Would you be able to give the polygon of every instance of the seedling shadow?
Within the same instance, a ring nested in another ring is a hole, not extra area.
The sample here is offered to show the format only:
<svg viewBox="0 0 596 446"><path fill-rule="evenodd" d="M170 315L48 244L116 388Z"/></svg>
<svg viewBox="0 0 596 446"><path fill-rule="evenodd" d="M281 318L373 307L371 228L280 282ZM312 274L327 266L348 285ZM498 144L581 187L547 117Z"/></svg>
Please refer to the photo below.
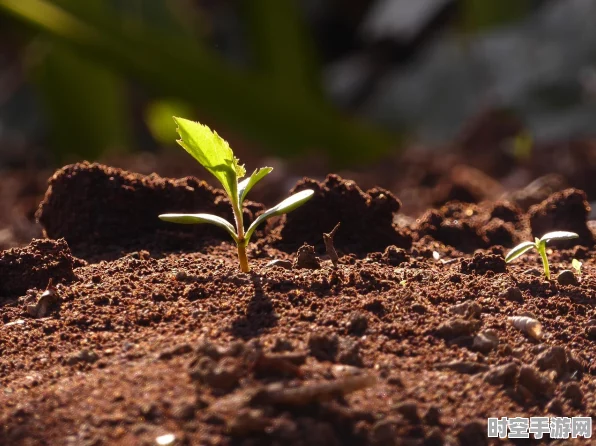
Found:
<svg viewBox="0 0 596 446"><path fill-rule="evenodd" d="M251 273L251 279L254 289L254 293L246 308L245 314L234 320L231 325L230 331L233 336L246 340L251 339L260 335L270 329L278 325L278 317L275 313L273 304L270 298L264 292L261 284L259 280L261 276L255 273Z"/></svg>

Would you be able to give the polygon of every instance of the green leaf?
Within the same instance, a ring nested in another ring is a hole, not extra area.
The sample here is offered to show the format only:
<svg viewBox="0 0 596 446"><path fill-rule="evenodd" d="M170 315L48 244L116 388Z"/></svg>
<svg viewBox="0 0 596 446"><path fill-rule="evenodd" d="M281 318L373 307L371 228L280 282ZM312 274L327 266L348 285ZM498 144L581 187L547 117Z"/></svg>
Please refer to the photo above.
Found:
<svg viewBox="0 0 596 446"><path fill-rule="evenodd" d="M185 150L218 179L234 204L237 204L238 196L237 192L238 178L245 176L245 171L244 167L238 164L238 160L234 156L229 144L215 132L211 130L208 126L182 118L174 117L174 120L178 126L177 131L181 139L177 141Z"/></svg>
<svg viewBox="0 0 596 446"><path fill-rule="evenodd" d="M575 258L573 259L572 260L572 267L579 273L577 274L581 274L582 262Z"/></svg>
<svg viewBox="0 0 596 446"><path fill-rule="evenodd" d="M554 231L543 235L540 240L546 243L550 242L552 240L568 240L572 239L577 238L580 236L576 233L565 231Z"/></svg>
<svg viewBox="0 0 596 446"><path fill-rule="evenodd" d="M282 202L260 215L250 226L247 231L245 237L247 243L258 226L266 220L271 217L287 213L299 207L312 198L314 191L310 189L306 189L295 194L282 201Z"/></svg>
<svg viewBox="0 0 596 446"><path fill-rule="evenodd" d="M210 223L226 230L232 237L237 244L239 242L233 226L229 222L222 218L211 214L203 214L163 214L159 215L159 218L164 221L182 224L197 224Z"/></svg>
<svg viewBox="0 0 596 446"><path fill-rule="evenodd" d="M508 263L512 261L520 256L529 250L533 248L537 248L536 244L532 242L527 241L521 243L512 249L506 256L505 261Z"/></svg>
<svg viewBox="0 0 596 446"><path fill-rule="evenodd" d="M238 184L238 190L239 202L242 204L246 196L253 186L272 171L274 169L271 167L263 167L255 170L252 175L244 180Z"/></svg>

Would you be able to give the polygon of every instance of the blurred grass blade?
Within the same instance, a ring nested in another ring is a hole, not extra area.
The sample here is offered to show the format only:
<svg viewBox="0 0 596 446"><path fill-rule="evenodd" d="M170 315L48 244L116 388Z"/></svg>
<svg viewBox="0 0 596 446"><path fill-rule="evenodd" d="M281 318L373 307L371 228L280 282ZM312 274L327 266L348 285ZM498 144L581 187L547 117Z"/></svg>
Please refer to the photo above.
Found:
<svg viewBox="0 0 596 446"><path fill-rule="evenodd" d="M49 123L50 136L58 161L65 162L71 159L82 158L95 160L103 153L123 150L129 146L130 126L127 101L122 80L108 69L92 61L80 58L69 49L60 44L39 44L30 47L29 51L37 53L30 58L35 61L31 68L34 82L39 90Z"/></svg>
<svg viewBox="0 0 596 446"><path fill-rule="evenodd" d="M109 10L96 12L80 11L74 12L45 0L0 0L0 12L6 12L21 20L58 38L86 57L92 57L110 66L119 72L140 81L163 96L176 97L199 106L213 121L217 121L253 140L258 141L266 147L274 147L287 157L309 150L324 149L337 164L372 160L384 153L395 143L394 137L358 120L353 120L334 109L331 105L312 98L299 89L282 88L272 83L270 77L260 76L258 72L242 72L226 63L193 40L139 25L133 34L122 26L119 15Z"/></svg>
<svg viewBox="0 0 596 446"><path fill-rule="evenodd" d="M250 35L251 48L256 60L258 69L262 70L265 75L272 77L272 81L290 88L297 89L313 96L321 97L320 84L318 77L318 66L315 48L300 6L301 2L294 0L242 0L241 5Z"/></svg>

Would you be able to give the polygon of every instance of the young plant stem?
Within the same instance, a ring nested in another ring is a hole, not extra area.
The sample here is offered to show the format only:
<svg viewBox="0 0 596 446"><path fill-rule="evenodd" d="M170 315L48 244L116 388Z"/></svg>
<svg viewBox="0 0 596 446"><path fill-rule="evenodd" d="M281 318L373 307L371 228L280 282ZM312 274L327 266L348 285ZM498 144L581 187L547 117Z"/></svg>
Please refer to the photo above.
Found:
<svg viewBox="0 0 596 446"><path fill-rule="evenodd" d="M238 239L237 245L238 257L240 265L241 271L246 273L250 272L246 250L247 243L245 239L242 212L241 208L237 209L234 205L234 216L236 224L237 233Z"/></svg>
<svg viewBox="0 0 596 446"><path fill-rule="evenodd" d="M248 262L246 251L246 244L244 241L240 242L239 240L238 247L238 257L240 265L241 271L246 273L251 271Z"/></svg>
<svg viewBox="0 0 596 446"><path fill-rule="evenodd" d="M549 264L546 252L546 245L542 245L538 247L538 251L542 260L545 275L548 280L550 280L550 271Z"/></svg>

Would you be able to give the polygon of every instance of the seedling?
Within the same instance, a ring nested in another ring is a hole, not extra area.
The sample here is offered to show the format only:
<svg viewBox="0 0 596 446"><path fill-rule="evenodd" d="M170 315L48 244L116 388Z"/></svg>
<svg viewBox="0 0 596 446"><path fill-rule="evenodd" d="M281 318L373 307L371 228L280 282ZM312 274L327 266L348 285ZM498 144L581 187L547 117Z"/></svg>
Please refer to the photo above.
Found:
<svg viewBox="0 0 596 446"><path fill-rule="evenodd" d="M540 255L543 265L546 278L550 280L550 271L549 264L546 252L546 244L550 241L559 241L572 239L580 237L576 233L564 231L555 231L543 235L540 239L536 238L534 242L522 242L511 250L506 256L505 261L508 263L519 257L529 250L535 248Z"/></svg>
<svg viewBox="0 0 596 446"><path fill-rule="evenodd" d="M185 119L174 117L180 138L177 142L192 156L212 174L218 179L231 202L236 227L221 217L214 215L201 213L197 214L165 214L159 215L160 219L165 221L184 224L193 224L210 223L226 230L236 243L241 272L250 272L246 251L246 248L252 235L258 226L269 218L287 213L297 208L309 200L315 191L309 189L296 193L262 214L256 218L245 232L243 223L242 204L251 188L273 170L271 167L263 167L255 170L251 176L238 183L238 179L244 177L246 173L244 166L239 164L239 160L235 157L228 143L205 125Z"/></svg>
<svg viewBox="0 0 596 446"><path fill-rule="evenodd" d="M583 263L577 259L575 258L573 259L572 260L572 266L576 271L578 275L581 275L581 270Z"/></svg>

